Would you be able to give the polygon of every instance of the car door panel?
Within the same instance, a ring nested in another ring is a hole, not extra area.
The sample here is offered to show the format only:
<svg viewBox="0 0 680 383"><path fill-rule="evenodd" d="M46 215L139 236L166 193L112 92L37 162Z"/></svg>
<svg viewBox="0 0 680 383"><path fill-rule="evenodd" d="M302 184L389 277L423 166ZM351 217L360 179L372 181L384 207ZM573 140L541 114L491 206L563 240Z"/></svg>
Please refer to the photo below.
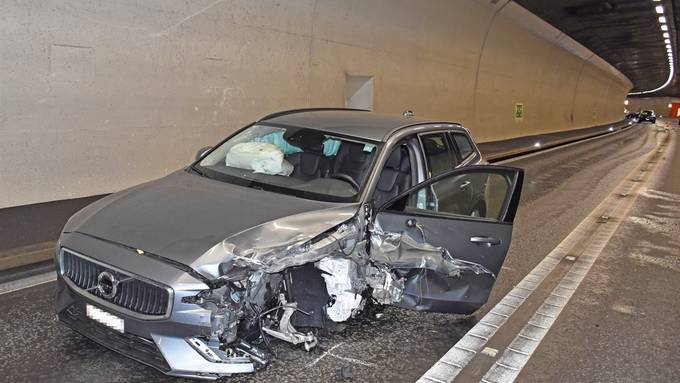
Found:
<svg viewBox="0 0 680 383"><path fill-rule="evenodd" d="M402 298L396 305L421 310L470 314L486 302L507 254L512 234L512 223L519 199L522 181L522 170L493 166L472 166L452 171L424 182L397 197L377 211L371 242L371 255L376 261L388 264L404 283ZM483 217L469 217L469 208L475 204L484 203L490 205ZM462 183L468 183L465 192L461 193L457 190Z"/></svg>
<svg viewBox="0 0 680 383"><path fill-rule="evenodd" d="M493 277L489 275L476 275L472 273L462 273L460 277L454 278L426 269L410 269L405 274L405 282L401 300L393 305L394 306L422 311L462 314L466 315L474 312L485 303L488 296L488 287L493 281Z"/></svg>

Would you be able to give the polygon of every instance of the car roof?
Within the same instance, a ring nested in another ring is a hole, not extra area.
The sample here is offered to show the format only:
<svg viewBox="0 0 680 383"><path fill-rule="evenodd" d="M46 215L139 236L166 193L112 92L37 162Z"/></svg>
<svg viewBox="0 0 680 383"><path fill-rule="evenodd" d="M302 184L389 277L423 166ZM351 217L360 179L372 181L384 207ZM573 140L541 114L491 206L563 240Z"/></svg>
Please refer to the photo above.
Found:
<svg viewBox="0 0 680 383"><path fill-rule="evenodd" d="M276 113L262 118L257 122L268 122L325 131L331 133L382 142L386 141L392 133L402 127L427 123L453 123L401 116L381 114L368 111L353 109L332 109L309 109L295 110Z"/></svg>

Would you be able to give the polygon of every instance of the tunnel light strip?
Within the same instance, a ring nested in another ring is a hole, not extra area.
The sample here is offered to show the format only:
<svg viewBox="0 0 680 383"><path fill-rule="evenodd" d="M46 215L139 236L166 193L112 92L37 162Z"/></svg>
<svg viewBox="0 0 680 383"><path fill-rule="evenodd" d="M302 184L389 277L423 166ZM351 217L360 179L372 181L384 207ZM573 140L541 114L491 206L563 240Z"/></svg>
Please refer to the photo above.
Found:
<svg viewBox="0 0 680 383"><path fill-rule="evenodd" d="M668 78L665 83L658 87L654 89L635 92L631 92L627 95L638 95L652 93L663 89L667 87L671 83L673 79L675 74L675 70L673 50L672 44L670 39L670 35L667 31L669 30L666 17L664 14L664 7L661 5L657 5L654 9L656 13L661 15L658 19L661 26L662 36L667 52L669 67L669 74Z"/></svg>

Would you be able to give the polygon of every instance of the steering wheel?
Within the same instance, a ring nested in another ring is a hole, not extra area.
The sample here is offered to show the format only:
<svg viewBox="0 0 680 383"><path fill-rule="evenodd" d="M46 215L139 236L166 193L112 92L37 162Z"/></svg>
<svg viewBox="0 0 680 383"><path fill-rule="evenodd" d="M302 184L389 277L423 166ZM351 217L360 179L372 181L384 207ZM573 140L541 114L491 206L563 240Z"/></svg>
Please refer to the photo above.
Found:
<svg viewBox="0 0 680 383"><path fill-rule="evenodd" d="M342 173L337 173L330 175L329 178L333 178L345 181L349 183L357 190L361 189L360 188L359 184L354 180L354 178L349 175Z"/></svg>

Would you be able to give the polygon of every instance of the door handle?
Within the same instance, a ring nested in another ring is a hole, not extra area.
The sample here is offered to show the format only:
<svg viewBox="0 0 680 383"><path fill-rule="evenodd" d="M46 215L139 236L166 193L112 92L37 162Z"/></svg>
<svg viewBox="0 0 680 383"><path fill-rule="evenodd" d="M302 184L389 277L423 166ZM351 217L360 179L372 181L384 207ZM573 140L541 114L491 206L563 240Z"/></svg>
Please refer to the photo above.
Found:
<svg viewBox="0 0 680 383"><path fill-rule="evenodd" d="M499 245L501 244L501 240L496 238L491 237L479 236L472 236L474 237L470 237L470 242L471 242L479 246L484 246L489 247Z"/></svg>
<svg viewBox="0 0 680 383"><path fill-rule="evenodd" d="M464 182L460 185L460 189L464 189L469 187L471 183L470 181L466 181Z"/></svg>

